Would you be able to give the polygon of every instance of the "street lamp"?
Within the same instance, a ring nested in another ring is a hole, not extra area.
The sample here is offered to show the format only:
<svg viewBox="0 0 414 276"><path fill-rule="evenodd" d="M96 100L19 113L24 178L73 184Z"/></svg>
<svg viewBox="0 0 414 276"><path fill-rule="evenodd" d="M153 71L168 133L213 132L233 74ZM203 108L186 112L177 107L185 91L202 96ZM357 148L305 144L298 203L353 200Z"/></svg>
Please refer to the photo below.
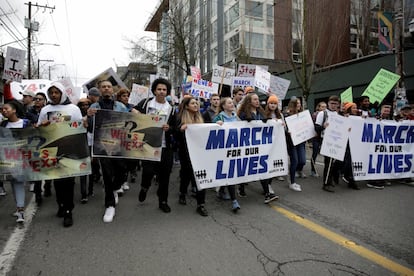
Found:
<svg viewBox="0 0 414 276"><path fill-rule="evenodd" d="M37 68L38 66L37 71L38 79L40 79L40 62L54 62L54 60L45 59L45 60L38 59L37 64Z"/></svg>

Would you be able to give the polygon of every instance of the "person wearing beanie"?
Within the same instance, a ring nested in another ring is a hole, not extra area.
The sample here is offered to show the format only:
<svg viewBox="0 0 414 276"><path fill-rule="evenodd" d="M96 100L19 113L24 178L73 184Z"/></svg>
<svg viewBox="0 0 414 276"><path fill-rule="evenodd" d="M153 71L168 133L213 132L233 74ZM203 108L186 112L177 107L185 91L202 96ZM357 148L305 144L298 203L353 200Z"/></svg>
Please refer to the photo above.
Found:
<svg viewBox="0 0 414 276"><path fill-rule="evenodd" d="M39 126L46 126L52 123L56 123L66 121L82 121L82 115L79 107L71 103L65 91L63 84L59 82L53 82L47 91L48 96L50 100L50 103L41 109L37 124ZM57 216L64 219L63 224L64 227L69 227L73 225L72 211L74 207L74 194L75 178L72 177L55 179L54 184L56 196L56 199L58 206Z"/></svg>
<svg viewBox="0 0 414 276"><path fill-rule="evenodd" d="M87 95L89 96L87 96L88 98L91 102L91 104L94 103L98 102L100 98L101 94L97 88L95 87L93 87L89 89Z"/></svg>
<svg viewBox="0 0 414 276"><path fill-rule="evenodd" d="M255 91L254 87L248 86L245 88L245 94L251 93L255 92Z"/></svg>
<svg viewBox="0 0 414 276"><path fill-rule="evenodd" d="M355 103L351 102L345 102L343 105L343 110L344 114L357 115L355 114L351 114L354 112L356 112L351 110L357 110L357 105Z"/></svg>

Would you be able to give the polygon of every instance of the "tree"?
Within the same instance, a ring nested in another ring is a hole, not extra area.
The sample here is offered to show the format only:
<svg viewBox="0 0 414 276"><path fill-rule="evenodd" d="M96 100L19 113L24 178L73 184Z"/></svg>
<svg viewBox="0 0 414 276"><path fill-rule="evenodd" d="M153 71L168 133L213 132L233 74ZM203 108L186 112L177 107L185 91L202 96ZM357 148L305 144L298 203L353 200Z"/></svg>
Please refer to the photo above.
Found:
<svg viewBox="0 0 414 276"><path fill-rule="evenodd" d="M195 64L195 58L198 54L198 47L190 47L190 45L197 45L197 38L193 34L194 19L190 16L192 7L192 1L183 1L172 7L170 2L170 6L168 12L165 11L160 22L160 28L156 39L148 37L140 37L137 41L129 40L132 60L155 64L161 64L162 68L173 70L181 70L184 75L191 75L190 67Z"/></svg>
<svg viewBox="0 0 414 276"><path fill-rule="evenodd" d="M310 94L314 78L314 74L324 67L349 59L349 55L343 53L349 53L349 16L343 12L349 10L349 7L344 0L341 6L337 1L323 0L304 0L300 1L296 1L297 5L292 8L291 40L287 39L288 44L286 47L291 50L290 62L293 73L298 84L302 91L304 105Z"/></svg>

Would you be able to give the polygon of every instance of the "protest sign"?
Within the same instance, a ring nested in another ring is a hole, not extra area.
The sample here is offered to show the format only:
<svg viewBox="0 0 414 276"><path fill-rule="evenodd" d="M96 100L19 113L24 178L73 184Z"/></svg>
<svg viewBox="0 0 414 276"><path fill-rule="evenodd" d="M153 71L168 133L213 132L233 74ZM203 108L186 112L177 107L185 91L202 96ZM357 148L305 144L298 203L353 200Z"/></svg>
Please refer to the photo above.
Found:
<svg viewBox="0 0 414 276"><path fill-rule="evenodd" d="M150 91L148 87L140 85L133 83L132 88L129 99L128 103L131 104L136 105L142 100L153 96L152 92Z"/></svg>
<svg viewBox="0 0 414 276"><path fill-rule="evenodd" d="M234 77L233 80L232 90L237 87L239 87L243 89L243 90L247 87L249 86L252 87L254 86L254 77Z"/></svg>
<svg viewBox="0 0 414 276"><path fill-rule="evenodd" d="M22 95L18 93L20 92L25 91L30 91L36 94L36 93L41 92L47 95L47 90L50 86L51 82L50 80L42 79L22 79L21 83L17 82L12 82L11 84L11 88L12 94L15 99L22 99Z"/></svg>
<svg viewBox="0 0 414 276"><path fill-rule="evenodd" d="M11 47L7 47L6 57L5 58L4 62L3 79L8 80L19 82L22 80L24 73L25 57L26 51L18 49Z"/></svg>
<svg viewBox="0 0 414 276"><path fill-rule="evenodd" d="M93 87L97 87L97 84L99 81L106 80L110 81L113 86L114 91L116 92L121 88L126 88L126 86L120 78L114 71L112 68L108 68L108 69L99 74L84 84L83 85L84 90L85 92L89 91L89 89Z"/></svg>
<svg viewBox="0 0 414 276"><path fill-rule="evenodd" d="M12 175L26 181L34 181L63 178L91 174L90 159L86 136L86 131L81 121L70 122L54 123L47 126L36 128L14 129L0 128L0 175Z"/></svg>
<svg viewBox="0 0 414 276"><path fill-rule="evenodd" d="M255 79L255 86L260 89L267 93L270 87L270 81L271 75L267 70L266 68L260 66L256 66Z"/></svg>
<svg viewBox="0 0 414 276"><path fill-rule="evenodd" d="M211 94L216 93L218 93L218 84L211 82L210 81L193 79L190 90L189 89L189 94L196 98L199 98L210 99Z"/></svg>
<svg viewBox="0 0 414 276"><path fill-rule="evenodd" d="M80 98L80 91L79 89L75 89L70 78L64 78L58 81L61 83L62 83L65 88L65 92L68 97L73 104L77 104Z"/></svg>
<svg viewBox="0 0 414 276"><path fill-rule="evenodd" d="M341 103L352 102L353 102L353 96L352 87L349 87L349 88L345 90L345 91L340 94L341 102Z"/></svg>
<svg viewBox="0 0 414 276"><path fill-rule="evenodd" d="M295 146L312 138L316 135L315 129L314 128L314 124L308 109L297 114L294 114L285 118L286 124L289 130L289 133L292 139L292 141Z"/></svg>
<svg viewBox="0 0 414 276"><path fill-rule="evenodd" d="M329 157L342 161L344 160L350 129L350 123L349 118L332 113L328 118L328 127L324 131L323 142L320 150L320 154Z"/></svg>
<svg viewBox="0 0 414 276"><path fill-rule="evenodd" d="M236 76L239 77L253 77L255 76L256 68L258 65L252 64L239 64ZM260 65L261 67L267 71L268 71L268 66L264 65Z"/></svg>
<svg viewBox="0 0 414 276"><path fill-rule="evenodd" d="M400 76L392 72L388 71L384 69L380 69L380 70L365 90L362 94L362 96L368 96L372 104L376 102L381 103L385 97L399 80Z"/></svg>
<svg viewBox="0 0 414 276"><path fill-rule="evenodd" d="M189 124L185 134L191 161L195 176L197 187L203 189L220 186L231 185L271 178L277 176L288 174L288 163L286 143L284 129L281 123L270 119L266 124L261 121L245 122L247 121L231 122L225 123L221 126L217 124Z"/></svg>
<svg viewBox="0 0 414 276"><path fill-rule="evenodd" d="M215 83L228 85L231 86L232 84L232 78L233 78L235 74L235 70L230 68L214 65L213 68L212 74L211 81Z"/></svg>
<svg viewBox="0 0 414 276"><path fill-rule="evenodd" d="M191 74L191 76L195 79L201 79L201 72L200 68L199 68L195 66L190 66Z"/></svg>
<svg viewBox="0 0 414 276"><path fill-rule="evenodd" d="M98 110L94 118L95 122L94 137L94 142L92 152L93 157L124 158L160 161L163 131L162 126L167 123L167 115L159 115L137 114L126 112L118 112L110 110Z"/></svg>
<svg viewBox="0 0 414 276"><path fill-rule="evenodd" d="M371 118L362 119L357 117L351 116L350 118L352 127L349 139L352 160L353 174L355 180L393 179L414 177L413 159L414 147L414 121L406 121L398 122L391 120L378 120Z"/></svg>
<svg viewBox="0 0 414 276"><path fill-rule="evenodd" d="M272 93L270 94L275 94L280 100L284 99L289 88L290 84L290 80L284 79L276 76L270 75L270 79L269 88L267 92Z"/></svg>

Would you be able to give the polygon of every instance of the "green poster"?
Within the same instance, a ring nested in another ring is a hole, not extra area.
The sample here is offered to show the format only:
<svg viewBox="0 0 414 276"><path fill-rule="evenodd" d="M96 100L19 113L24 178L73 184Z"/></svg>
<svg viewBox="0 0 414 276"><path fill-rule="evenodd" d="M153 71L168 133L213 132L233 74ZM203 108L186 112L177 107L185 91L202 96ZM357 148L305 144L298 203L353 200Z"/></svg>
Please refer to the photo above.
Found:
<svg viewBox="0 0 414 276"><path fill-rule="evenodd" d="M399 80L400 76L384 69L380 69L380 70L365 90L362 94L362 96L369 96L371 104L376 102L381 103L385 97Z"/></svg>
<svg viewBox="0 0 414 276"><path fill-rule="evenodd" d="M349 88L345 90L345 91L340 94L341 102L341 103L352 102L353 102L353 96L352 87L349 87Z"/></svg>

